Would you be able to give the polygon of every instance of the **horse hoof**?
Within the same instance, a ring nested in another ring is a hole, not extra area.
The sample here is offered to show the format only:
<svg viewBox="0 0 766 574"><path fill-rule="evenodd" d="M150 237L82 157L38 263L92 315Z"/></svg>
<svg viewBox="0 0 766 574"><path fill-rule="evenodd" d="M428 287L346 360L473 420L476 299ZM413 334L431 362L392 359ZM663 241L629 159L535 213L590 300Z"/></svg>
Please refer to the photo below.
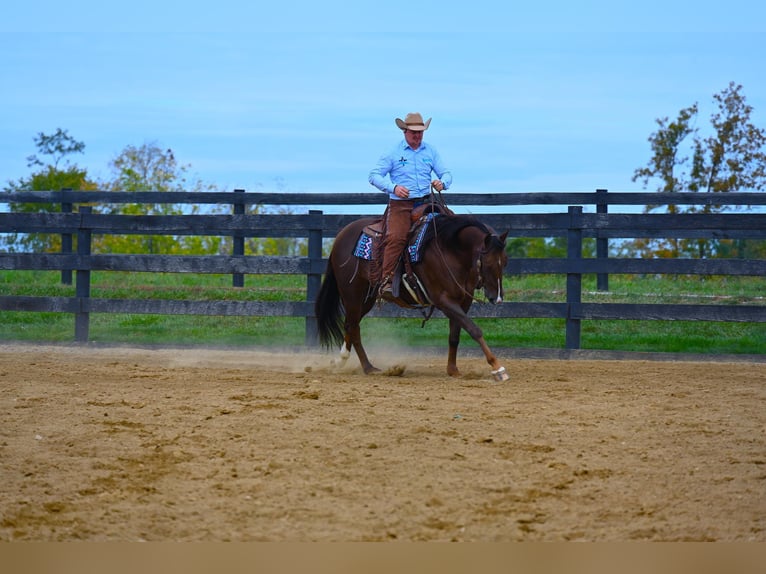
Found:
<svg viewBox="0 0 766 574"><path fill-rule="evenodd" d="M495 381L499 382L508 381L510 378L505 368L501 366L498 370L492 371L492 375Z"/></svg>

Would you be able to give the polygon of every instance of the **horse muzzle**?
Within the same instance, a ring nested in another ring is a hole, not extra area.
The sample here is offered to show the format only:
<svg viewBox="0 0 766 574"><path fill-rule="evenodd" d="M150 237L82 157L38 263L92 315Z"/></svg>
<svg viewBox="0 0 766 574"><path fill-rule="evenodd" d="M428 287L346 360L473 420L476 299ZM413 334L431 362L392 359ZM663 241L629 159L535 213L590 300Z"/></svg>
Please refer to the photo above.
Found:
<svg viewBox="0 0 766 574"><path fill-rule="evenodd" d="M487 300L492 304L499 304L503 302L503 296L502 292L492 293L485 289L484 294Z"/></svg>
<svg viewBox="0 0 766 574"><path fill-rule="evenodd" d="M487 300L492 304L499 304L503 302L503 292L501 279L496 286L494 290L484 287L484 294Z"/></svg>

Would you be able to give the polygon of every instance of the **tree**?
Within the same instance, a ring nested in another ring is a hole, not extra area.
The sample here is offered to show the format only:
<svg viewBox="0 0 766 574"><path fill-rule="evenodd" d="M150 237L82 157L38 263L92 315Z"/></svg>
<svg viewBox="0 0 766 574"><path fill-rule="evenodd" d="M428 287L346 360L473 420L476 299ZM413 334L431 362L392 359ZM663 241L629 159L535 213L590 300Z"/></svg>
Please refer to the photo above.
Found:
<svg viewBox="0 0 766 574"><path fill-rule="evenodd" d="M110 166L116 176L110 184L114 191L178 191L183 190L185 179L185 173L190 166L179 165L175 158L172 149L163 150L155 143L146 143L139 147L130 145L124 148L122 152L111 161Z"/></svg>
<svg viewBox="0 0 766 574"><path fill-rule="evenodd" d="M52 135L47 135L42 132L38 133L34 140L39 152L54 158L53 168L58 169L59 162L65 157L74 153L84 153L85 143L74 140L68 133L68 131L57 128L56 133ZM35 165L40 166L46 165L34 154L27 157L28 167Z"/></svg>
<svg viewBox="0 0 766 574"><path fill-rule="evenodd" d="M711 115L711 122L716 134L701 140L695 139L694 160L689 190L714 193L748 190L760 191L766 187L766 131L753 125L750 120L752 107L746 104L745 97L741 93L742 86L730 83L729 88L714 96L720 112Z"/></svg>
<svg viewBox="0 0 766 574"><path fill-rule="evenodd" d="M648 166L635 170L632 181L642 180L645 189L651 179L659 179L658 192L726 193L740 191L760 191L766 188L766 131L753 125L750 119L752 107L747 104L741 86L732 83L720 93L713 96L719 110L711 116L712 135L701 137L695 123L698 113L697 103L680 111L676 120L669 122L667 117L656 120L659 129L648 138L653 154ZM675 257L684 256L706 257L725 253L735 256L743 256L748 249L746 242L738 242L733 247L724 241L710 240L645 239L633 242L634 249L644 257L661 256ZM727 210L727 206L716 205L692 206L667 206L668 213L719 212ZM681 146L689 136L693 136L690 158ZM658 207L650 205L644 210L648 213Z"/></svg>
<svg viewBox="0 0 766 574"><path fill-rule="evenodd" d="M49 157L47 163L36 155L29 155L27 166L40 168L28 177L9 182L4 191L11 193L25 191L54 191L62 189L70 189L82 191L91 191L97 189L96 183L88 179L87 170L70 163L68 157L75 153L83 153L86 144L76 140L65 130L58 128L52 136L41 132L34 138L35 145L40 155ZM60 250L60 235L52 234L9 234L5 241L7 248L11 251L19 250L24 251L51 252ZM55 212L61 208L55 204L10 202L9 207L10 211L20 213Z"/></svg>
<svg viewBox="0 0 766 574"><path fill-rule="evenodd" d="M215 186L205 184L199 180L190 184L187 180L187 172L191 166L178 163L172 149L163 149L153 142L144 144L138 147L129 145L109 163L114 179L103 184L105 189L117 192L213 191ZM215 237L132 235L118 236L104 236L94 241L94 249L103 252L136 253L162 253L166 254L187 253L218 253L222 238ZM199 205L189 207L176 204L158 203L115 203L103 206L104 212L112 214L133 215L176 215L199 213Z"/></svg>
<svg viewBox="0 0 766 574"><path fill-rule="evenodd" d="M683 191L685 174L677 175L677 168L683 166L689 159L685 157L679 157L680 147L685 138L697 130L690 125L692 119L696 117L698 110L696 102L693 106L680 111L677 120L670 122L667 117L655 120L660 129L648 138L653 154L648 166L636 170L632 178L633 182L641 178L645 188L651 178L659 178L661 185L657 192L674 192ZM668 207L672 212L677 206L672 205ZM653 210L655 206L648 206L647 210Z"/></svg>

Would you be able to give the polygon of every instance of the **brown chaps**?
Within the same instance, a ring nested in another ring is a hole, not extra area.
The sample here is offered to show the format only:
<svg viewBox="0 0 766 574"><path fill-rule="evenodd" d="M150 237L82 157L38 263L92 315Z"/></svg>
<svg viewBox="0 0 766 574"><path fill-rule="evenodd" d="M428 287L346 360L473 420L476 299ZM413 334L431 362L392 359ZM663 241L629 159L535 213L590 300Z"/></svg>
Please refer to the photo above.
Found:
<svg viewBox="0 0 766 574"><path fill-rule="evenodd" d="M412 210L415 204L415 200L390 200L385 214L385 231L383 243L383 250L380 279L392 278L399 260L407 244L408 234L412 224L411 219Z"/></svg>

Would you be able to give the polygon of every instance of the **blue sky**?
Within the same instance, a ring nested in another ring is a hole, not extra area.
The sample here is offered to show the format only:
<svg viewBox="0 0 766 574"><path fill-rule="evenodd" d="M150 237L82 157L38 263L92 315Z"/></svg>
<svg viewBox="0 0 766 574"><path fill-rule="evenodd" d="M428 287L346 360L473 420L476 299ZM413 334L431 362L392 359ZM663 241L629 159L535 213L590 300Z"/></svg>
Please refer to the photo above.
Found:
<svg viewBox="0 0 766 574"><path fill-rule="evenodd" d="M741 84L757 125L766 128L766 10L761 2L679 2L651 0L624 5L614 2L474 2L470 3L420 2L273 2L268 5L223 0L199 10L194 3L45 2L5 7L0 29L0 174L2 184L30 174L25 158L35 152L33 138L38 132L53 133L59 126L86 144L85 153L72 158L96 179L110 179L109 162L127 146L153 143L172 150L193 176L224 190L315 192L373 192L366 176L379 156L402 137L393 120L415 110L433 118L426 140L437 146L454 175L453 192L642 190L630 177L649 160L648 136L656 129L655 120L699 102L699 128L706 130L714 107L712 97L733 82Z"/></svg>

